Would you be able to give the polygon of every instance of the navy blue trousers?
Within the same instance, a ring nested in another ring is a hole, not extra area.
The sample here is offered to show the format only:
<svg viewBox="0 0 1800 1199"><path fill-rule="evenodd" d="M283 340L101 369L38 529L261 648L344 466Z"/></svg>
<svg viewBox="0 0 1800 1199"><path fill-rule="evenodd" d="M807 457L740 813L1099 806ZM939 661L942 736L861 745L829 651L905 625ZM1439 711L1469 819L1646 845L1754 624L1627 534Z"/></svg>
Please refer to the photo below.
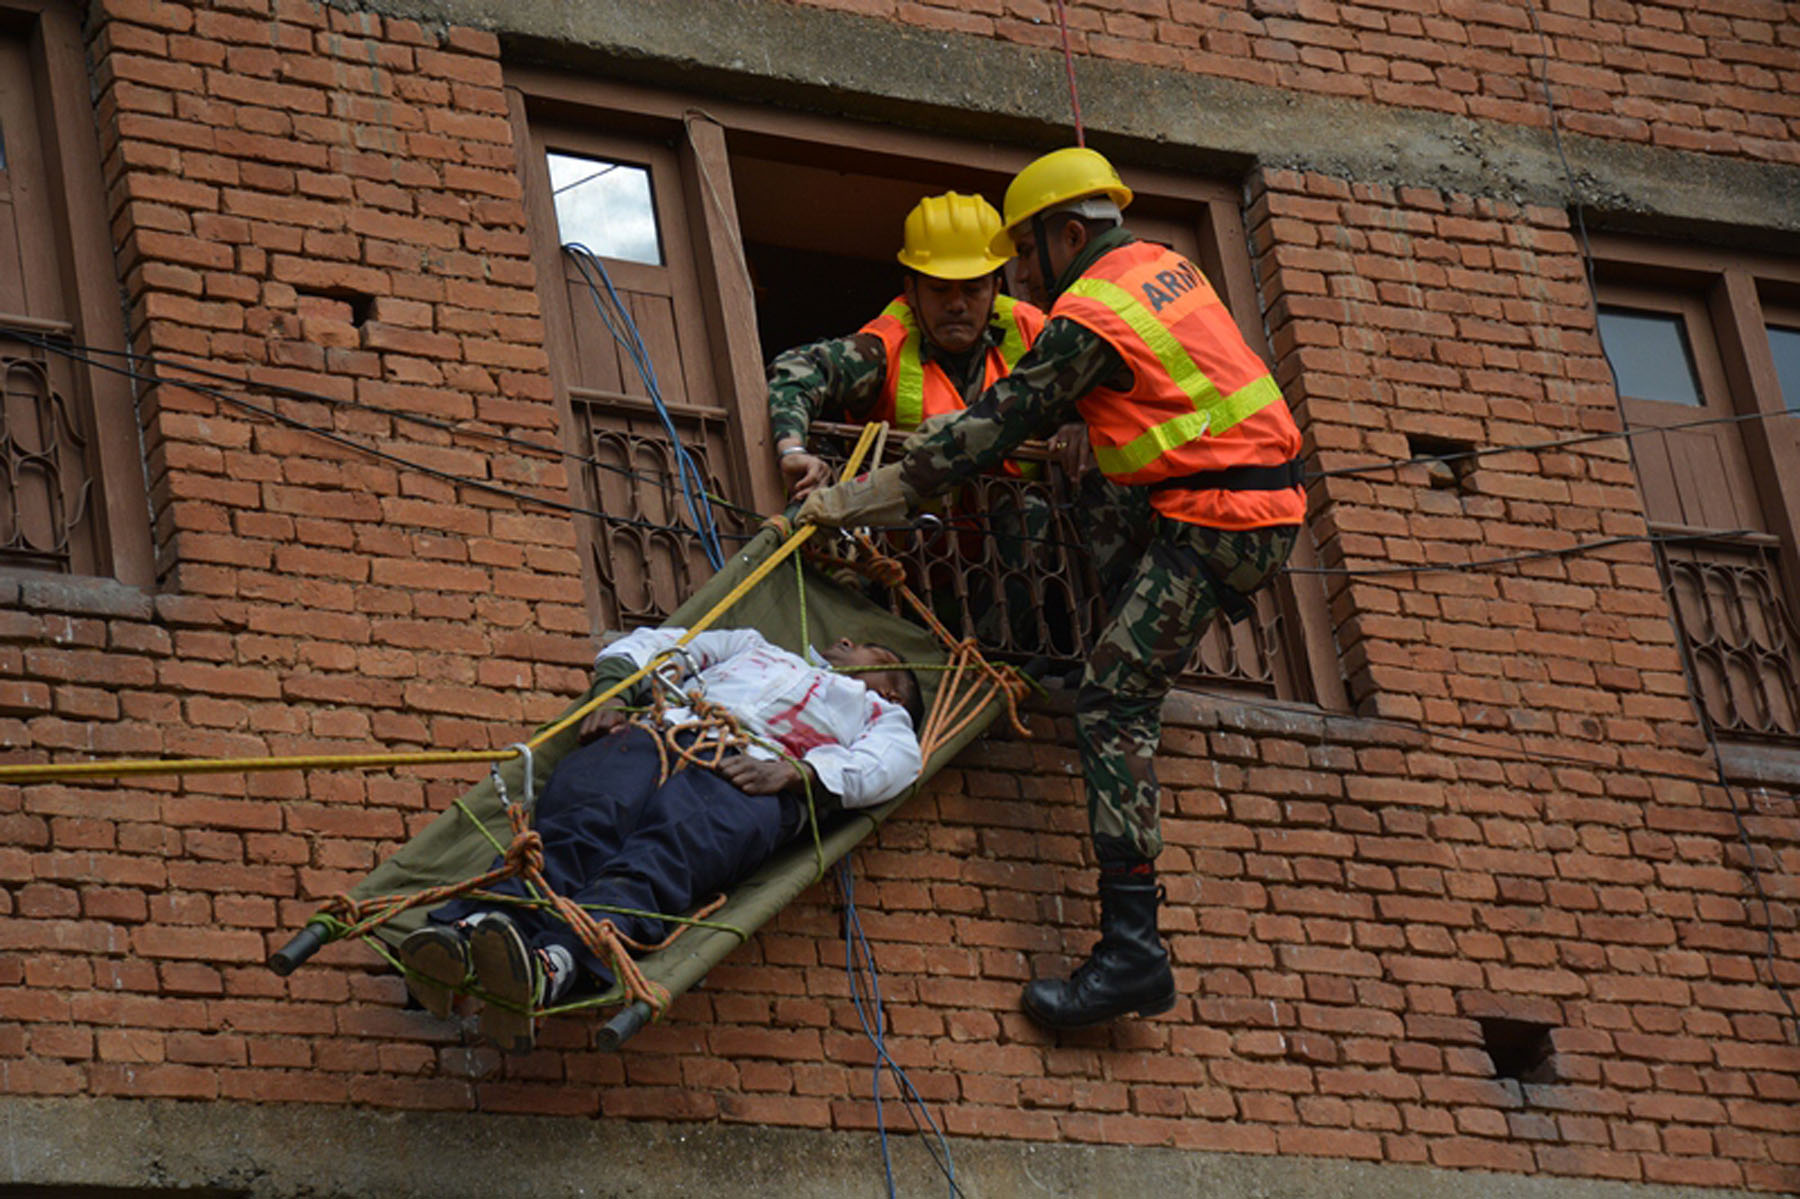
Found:
<svg viewBox="0 0 1800 1199"><path fill-rule="evenodd" d="M534 823L543 840L545 882L576 902L679 915L748 875L805 823L805 802L792 794L749 796L710 770L689 766L675 772L659 787L660 758L650 734L629 726L572 751L557 765L537 806ZM538 909L457 899L432 912L430 919L444 924L484 910L506 911L534 947L564 946L604 987L613 977L605 963L590 953L565 922ZM623 935L645 945L662 940L670 930L661 919L595 911L595 919L611 919ZM522 882L511 878L491 888L494 892L527 896Z"/></svg>

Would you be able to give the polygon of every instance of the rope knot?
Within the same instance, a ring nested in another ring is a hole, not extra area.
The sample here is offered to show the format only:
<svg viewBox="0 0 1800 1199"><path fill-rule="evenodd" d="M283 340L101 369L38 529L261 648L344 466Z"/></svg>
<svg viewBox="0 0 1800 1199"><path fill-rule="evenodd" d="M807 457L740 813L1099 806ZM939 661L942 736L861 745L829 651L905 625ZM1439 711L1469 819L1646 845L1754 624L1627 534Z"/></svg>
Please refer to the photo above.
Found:
<svg viewBox="0 0 1800 1199"><path fill-rule="evenodd" d="M509 873L530 876L540 873L544 862L542 837L536 829L526 828L517 832L504 855L505 866Z"/></svg>
<svg viewBox="0 0 1800 1199"><path fill-rule="evenodd" d="M905 581L905 566L899 561L891 557L883 556L871 562L869 574L874 580L884 586L897 587Z"/></svg>
<svg viewBox="0 0 1800 1199"><path fill-rule="evenodd" d="M329 897L322 905L321 910L327 914L338 916L347 923L354 924L361 920L365 905L346 892L338 892Z"/></svg>

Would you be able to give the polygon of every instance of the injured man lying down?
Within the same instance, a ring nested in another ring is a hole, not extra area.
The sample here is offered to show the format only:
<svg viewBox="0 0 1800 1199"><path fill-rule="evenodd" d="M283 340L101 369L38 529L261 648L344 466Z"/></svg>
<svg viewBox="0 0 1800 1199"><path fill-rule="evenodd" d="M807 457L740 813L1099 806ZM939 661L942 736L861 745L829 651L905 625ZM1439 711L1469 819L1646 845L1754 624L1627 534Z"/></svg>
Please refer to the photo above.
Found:
<svg viewBox="0 0 1800 1199"><path fill-rule="evenodd" d="M871 807L899 794L922 770L917 735L922 695L916 678L887 647L842 640L808 659L775 646L752 630L707 631L676 650L683 629L640 629L606 647L600 658L626 658L636 669L673 650L667 661L685 671L660 718L629 720L623 697L594 710L580 728L581 745L556 765L532 821L542 838L545 882L557 892L613 923L622 937L643 946L665 938L665 922L650 913L681 914L745 877L807 824L809 790L817 811ZM471 988L491 998L481 1012L482 1034L504 1051L524 1051L534 1046L534 1009L566 999L575 989L610 988L613 974L562 919L542 908L492 900L458 899L440 907L398 947L409 989L420 1005L441 1018L450 1016L454 992ZM694 695L732 714L749 744L720 755L690 706ZM524 882L513 877L493 886L491 892L527 898ZM654 684L646 679L631 698L642 702ZM684 764L689 756L717 765ZM674 730L675 747L661 743Z"/></svg>

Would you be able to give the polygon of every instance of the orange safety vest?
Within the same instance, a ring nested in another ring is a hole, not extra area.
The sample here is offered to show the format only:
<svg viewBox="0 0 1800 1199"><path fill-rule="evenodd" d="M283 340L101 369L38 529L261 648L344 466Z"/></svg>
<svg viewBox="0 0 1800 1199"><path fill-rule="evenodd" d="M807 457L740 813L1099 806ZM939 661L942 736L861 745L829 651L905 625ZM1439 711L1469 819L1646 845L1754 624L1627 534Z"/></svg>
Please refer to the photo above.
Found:
<svg viewBox="0 0 1800 1199"><path fill-rule="evenodd" d="M1116 484L1150 486L1152 506L1165 516L1188 523L1235 530L1302 523L1306 497L1299 483L1300 433L1266 364L1243 340L1234 320L1200 270L1173 250L1138 240L1103 254L1056 300L1050 315L1073 320L1106 340L1130 368L1134 382L1130 391L1094 387L1078 403L1100 469Z"/></svg>
<svg viewBox="0 0 1800 1199"><path fill-rule="evenodd" d="M929 417L961 411L967 406L962 394L938 363L921 360L922 333L912 310L902 295L890 303L882 313L859 330L879 337L886 348L887 359L882 402L870 419L889 421L898 431L912 430ZM996 297L990 323L1002 329L1003 339L997 347L991 345L986 352L981 390L985 390L1007 374L1034 342L1046 319L1040 309L1002 294Z"/></svg>

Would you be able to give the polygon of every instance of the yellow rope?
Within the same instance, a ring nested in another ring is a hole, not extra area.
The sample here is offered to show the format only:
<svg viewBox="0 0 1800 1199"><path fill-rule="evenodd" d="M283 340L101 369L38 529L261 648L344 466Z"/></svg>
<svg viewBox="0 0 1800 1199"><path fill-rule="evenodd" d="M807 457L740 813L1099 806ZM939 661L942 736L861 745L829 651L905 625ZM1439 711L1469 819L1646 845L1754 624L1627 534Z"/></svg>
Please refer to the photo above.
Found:
<svg viewBox="0 0 1800 1199"><path fill-rule="evenodd" d="M515 745L488 751L440 751L220 759L129 759L67 763L44 763L0 766L0 784L37 782L68 778L119 777L166 774L255 772L286 769L332 769L460 763L490 763L511 760L523 754ZM809 524L796 531L678 639L674 648L680 648L714 623L778 565L802 546L818 528ZM525 745L533 750L658 669L673 650L661 654L533 737ZM846 479L854 474L883 424L866 425L843 470Z"/></svg>

